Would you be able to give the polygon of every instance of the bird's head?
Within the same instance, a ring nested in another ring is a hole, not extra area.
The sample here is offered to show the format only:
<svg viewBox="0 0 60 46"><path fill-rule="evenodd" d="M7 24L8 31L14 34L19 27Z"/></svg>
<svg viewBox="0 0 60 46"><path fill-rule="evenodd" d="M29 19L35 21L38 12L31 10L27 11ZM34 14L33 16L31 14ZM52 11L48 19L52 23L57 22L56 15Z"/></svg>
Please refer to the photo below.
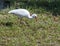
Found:
<svg viewBox="0 0 60 46"><path fill-rule="evenodd" d="M36 19L37 22L37 14L32 14L32 17Z"/></svg>

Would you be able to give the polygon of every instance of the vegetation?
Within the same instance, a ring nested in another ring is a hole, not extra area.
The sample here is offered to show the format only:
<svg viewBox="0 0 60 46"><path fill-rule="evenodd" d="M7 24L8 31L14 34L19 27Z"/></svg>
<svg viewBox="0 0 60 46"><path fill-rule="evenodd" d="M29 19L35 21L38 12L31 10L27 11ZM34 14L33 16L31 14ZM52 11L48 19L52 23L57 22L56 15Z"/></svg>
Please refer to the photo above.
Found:
<svg viewBox="0 0 60 46"><path fill-rule="evenodd" d="M33 9L31 8L35 9L39 9L41 7L42 8L49 12L50 12L55 16L60 15L60 0L39 0L41 1L37 0L27 0L29 1L24 0L26 1L20 0L15 1L17 0L13 1L15 0L12 1L15 2L15 8L29 8ZM37 10L39 11L41 10ZM12 3L11 2L11 4L12 4Z"/></svg>
<svg viewBox="0 0 60 46"><path fill-rule="evenodd" d="M19 18L18 20L18 17L11 14L8 14L7 12L12 9L14 9L12 6L9 10L9 8L4 9L0 11L0 46L60 46L60 16L56 16L56 20L54 20L54 18L55 16L54 17L52 13L54 12L51 11L55 11L51 9L50 8L51 7L45 7L45 4L43 8L43 5L41 6L42 5L38 6L32 5L34 6L30 5L32 6L27 7L29 6L26 6L26 10L27 8L30 12L35 13L37 13L38 17L38 21L36 23L35 19L29 20L31 19L25 18L23 18L23 19L25 23L20 23L19 19L20 20ZM55 8L53 5L53 9ZM46 8L48 8L50 9L48 9ZM55 14L55 12L53 13ZM58 13L57 15L59 15Z"/></svg>

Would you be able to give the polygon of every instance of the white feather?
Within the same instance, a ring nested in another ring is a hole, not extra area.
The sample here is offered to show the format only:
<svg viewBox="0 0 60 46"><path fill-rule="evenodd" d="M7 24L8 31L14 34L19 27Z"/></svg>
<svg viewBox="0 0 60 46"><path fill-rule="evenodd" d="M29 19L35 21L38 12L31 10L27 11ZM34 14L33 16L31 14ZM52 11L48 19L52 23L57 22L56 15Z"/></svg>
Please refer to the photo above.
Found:
<svg viewBox="0 0 60 46"><path fill-rule="evenodd" d="M18 15L16 16L22 17L33 18L36 16L37 18L37 15L35 14L30 15L30 12L28 10L24 9L14 9L16 10L12 10L7 13Z"/></svg>

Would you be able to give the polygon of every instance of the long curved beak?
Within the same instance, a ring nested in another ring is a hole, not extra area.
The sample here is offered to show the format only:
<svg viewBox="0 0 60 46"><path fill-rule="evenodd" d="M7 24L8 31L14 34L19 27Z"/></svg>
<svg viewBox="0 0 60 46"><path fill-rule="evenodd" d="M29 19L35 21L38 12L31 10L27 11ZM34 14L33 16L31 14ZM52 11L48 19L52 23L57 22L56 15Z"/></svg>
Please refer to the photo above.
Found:
<svg viewBox="0 0 60 46"><path fill-rule="evenodd" d="M35 19L37 23L37 17L35 15Z"/></svg>

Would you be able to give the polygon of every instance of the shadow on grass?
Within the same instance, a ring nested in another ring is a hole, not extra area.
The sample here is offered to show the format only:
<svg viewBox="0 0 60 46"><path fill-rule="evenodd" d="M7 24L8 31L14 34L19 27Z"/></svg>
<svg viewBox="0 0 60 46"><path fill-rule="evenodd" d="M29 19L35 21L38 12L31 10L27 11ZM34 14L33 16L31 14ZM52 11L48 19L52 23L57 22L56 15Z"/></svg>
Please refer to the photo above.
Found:
<svg viewBox="0 0 60 46"><path fill-rule="evenodd" d="M7 26L12 26L14 24L11 22L1 22L0 25Z"/></svg>

